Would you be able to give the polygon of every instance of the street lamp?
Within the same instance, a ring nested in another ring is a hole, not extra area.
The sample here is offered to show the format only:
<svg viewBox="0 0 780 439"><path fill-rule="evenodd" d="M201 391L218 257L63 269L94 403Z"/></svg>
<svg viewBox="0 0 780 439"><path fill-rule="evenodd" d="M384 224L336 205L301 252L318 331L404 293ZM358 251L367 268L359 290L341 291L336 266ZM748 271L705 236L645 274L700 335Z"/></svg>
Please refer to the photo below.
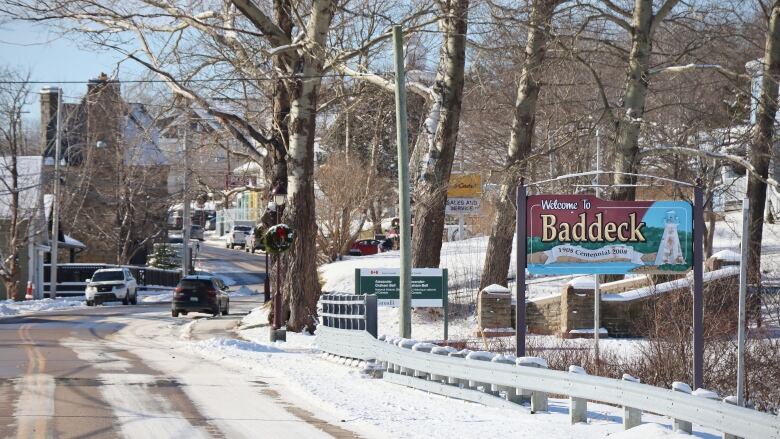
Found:
<svg viewBox="0 0 780 439"><path fill-rule="evenodd" d="M271 330L271 341L282 340L283 342L286 338L284 331L279 331L282 325L282 305L281 282L281 255L277 255L276 259L277 271L276 291L273 296L273 324ZM280 224L281 218L281 210L285 203L287 197L286 186L282 183L277 183L271 192L276 208L276 225Z"/></svg>

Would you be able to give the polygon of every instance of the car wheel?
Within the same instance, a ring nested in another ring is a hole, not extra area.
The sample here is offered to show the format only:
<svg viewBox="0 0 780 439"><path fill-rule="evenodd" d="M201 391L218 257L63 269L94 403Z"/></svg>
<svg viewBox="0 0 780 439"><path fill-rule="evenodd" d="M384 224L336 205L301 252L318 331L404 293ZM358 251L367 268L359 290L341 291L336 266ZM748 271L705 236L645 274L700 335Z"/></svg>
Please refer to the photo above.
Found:
<svg viewBox="0 0 780 439"><path fill-rule="evenodd" d="M217 317L220 313L220 307L217 305L218 306L213 309L212 310L212 315L213 317Z"/></svg>
<svg viewBox="0 0 780 439"><path fill-rule="evenodd" d="M130 304L135 305L137 305L137 292L135 292L130 301Z"/></svg>
<svg viewBox="0 0 780 439"><path fill-rule="evenodd" d="M180 312L178 311L180 310L172 310L172 317L176 318L177 317L178 317Z"/></svg>
<svg viewBox="0 0 780 439"><path fill-rule="evenodd" d="M92 300L86 300L86 306L87 306L91 307L95 305L94 301Z"/></svg>
<svg viewBox="0 0 780 439"><path fill-rule="evenodd" d="M229 313L229 303L228 301L225 305L223 312L222 310L222 315L228 315Z"/></svg>
<svg viewBox="0 0 780 439"><path fill-rule="evenodd" d="M125 305L129 305L130 302L129 297L129 293L126 293L126 294L122 300L122 304Z"/></svg>
<svg viewBox="0 0 780 439"><path fill-rule="evenodd" d="M183 311L182 309L181 314L186 316L187 314L188 316L188 311L184 310Z"/></svg>

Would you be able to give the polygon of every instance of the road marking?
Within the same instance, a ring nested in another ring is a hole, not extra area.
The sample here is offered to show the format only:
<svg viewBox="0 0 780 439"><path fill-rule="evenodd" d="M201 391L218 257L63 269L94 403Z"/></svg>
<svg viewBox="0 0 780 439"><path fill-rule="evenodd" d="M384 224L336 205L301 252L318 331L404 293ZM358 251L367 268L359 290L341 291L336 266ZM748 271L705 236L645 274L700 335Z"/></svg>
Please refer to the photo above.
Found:
<svg viewBox="0 0 780 439"><path fill-rule="evenodd" d="M143 374L101 374L100 378L105 384L100 388L104 399L111 406L121 430L123 436L129 439L142 438L208 438L211 436L204 430L194 426L180 413L174 410L169 402L162 396L150 392L149 386L154 384L157 380L154 376Z"/></svg>
<svg viewBox="0 0 780 439"><path fill-rule="evenodd" d="M19 337L22 341L28 360L26 374L17 380L15 387L20 396L16 403L14 414L17 421L17 438L47 438L53 436L52 425L52 420L54 413L54 394L56 385L52 376L44 374L46 363L45 355L35 346L35 341L30 333L30 324L22 324L18 331Z"/></svg>
<svg viewBox="0 0 780 439"><path fill-rule="evenodd" d="M73 338L69 338L61 341L61 345L73 351L79 359L84 361L97 368L108 371L124 371L130 369L131 365L129 361L123 357L113 352L104 352L102 348L90 342Z"/></svg>

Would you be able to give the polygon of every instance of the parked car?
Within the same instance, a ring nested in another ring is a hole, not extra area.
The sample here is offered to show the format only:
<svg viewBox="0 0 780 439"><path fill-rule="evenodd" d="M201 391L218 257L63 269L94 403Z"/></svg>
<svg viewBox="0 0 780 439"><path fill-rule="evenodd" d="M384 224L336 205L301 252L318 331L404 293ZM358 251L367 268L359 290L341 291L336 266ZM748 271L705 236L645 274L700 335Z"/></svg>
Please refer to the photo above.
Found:
<svg viewBox="0 0 780 439"><path fill-rule="evenodd" d="M236 246L245 247L246 243L246 237L252 233L252 229L250 226L242 225L234 225L227 235L226 240L226 248L235 248Z"/></svg>
<svg viewBox="0 0 780 439"><path fill-rule="evenodd" d="M220 314L225 315L229 314L229 297L227 293L227 287L218 276L199 274L197 275L190 275L182 278L175 289L171 307L172 317L178 317L180 314L187 315L189 311L207 313L216 316Z"/></svg>
<svg viewBox="0 0 780 439"><path fill-rule="evenodd" d="M198 225L191 225L190 230L190 238L192 239L196 239L200 241L204 241L204 230L202 226Z"/></svg>
<svg viewBox="0 0 780 439"><path fill-rule="evenodd" d="M352 245L348 255L355 256L359 256L370 255L379 253L379 248L381 244L380 240L372 239L366 239L357 241Z"/></svg>
<svg viewBox="0 0 780 439"><path fill-rule="evenodd" d="M263 238L264 234L266 230L262 224L257 224L253 229L253 231L246 239L245 251L248 252L255 253L256 250L260 250L265 251L264 247Z"/></svg>
<svg viewBox="0 0 780 439"><path fill-rule="evenodd" d="M109 301L120 301L125 305L137 303L137 282L128 268L109 268L98 270L93 274L92 278L87 280L87 286L85 291L86 305L91 306Z"/></svg>

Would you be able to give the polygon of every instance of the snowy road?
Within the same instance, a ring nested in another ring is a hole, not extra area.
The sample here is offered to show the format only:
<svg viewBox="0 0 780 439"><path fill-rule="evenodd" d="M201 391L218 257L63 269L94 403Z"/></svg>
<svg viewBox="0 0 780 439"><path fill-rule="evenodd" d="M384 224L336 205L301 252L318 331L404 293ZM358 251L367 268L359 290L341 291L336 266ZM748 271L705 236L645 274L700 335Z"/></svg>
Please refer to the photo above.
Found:
<svg viewBox="0 0 780 439"><path fill-rule="evenodd" d="M261 294L244 297L231 297L231 315L214 318L198 313L175 319L171 317L169 303L149 303L136 306L112 306L50 311L0 318L0 438L204 438L247 438L251 437L292 438L360 437L336 424L340 421L317 409L307 409L284 398L290 393L271 376L261 371L236 370L217 358L207 360L187 349L192 343L217 338L223 340L233 338L235 327L245 313L263 303ZM243 285L261 293L264 276L264 256L225 249L213 242L203 244L197 262L201 268L224 276L234 288Z"/></svg>
<svg viewBox="0 0 780 439"><path fill-rule="evenodd" d="M206 340L214 336L227 337L241 316L234 315L213 319L203 315L180 319L171 318L167 305L143 305L132 307L102 307L0 319L0 437L33 438L62 437L132 438L265 437L357 437L353 433L337 426L325 416L317 416L284 400L285 390L262 373L238 373L216 361L205 361L181 348L192 340ZM235 298L232 308L242 314L258 304L256 295L248 298Z"/></svg>

